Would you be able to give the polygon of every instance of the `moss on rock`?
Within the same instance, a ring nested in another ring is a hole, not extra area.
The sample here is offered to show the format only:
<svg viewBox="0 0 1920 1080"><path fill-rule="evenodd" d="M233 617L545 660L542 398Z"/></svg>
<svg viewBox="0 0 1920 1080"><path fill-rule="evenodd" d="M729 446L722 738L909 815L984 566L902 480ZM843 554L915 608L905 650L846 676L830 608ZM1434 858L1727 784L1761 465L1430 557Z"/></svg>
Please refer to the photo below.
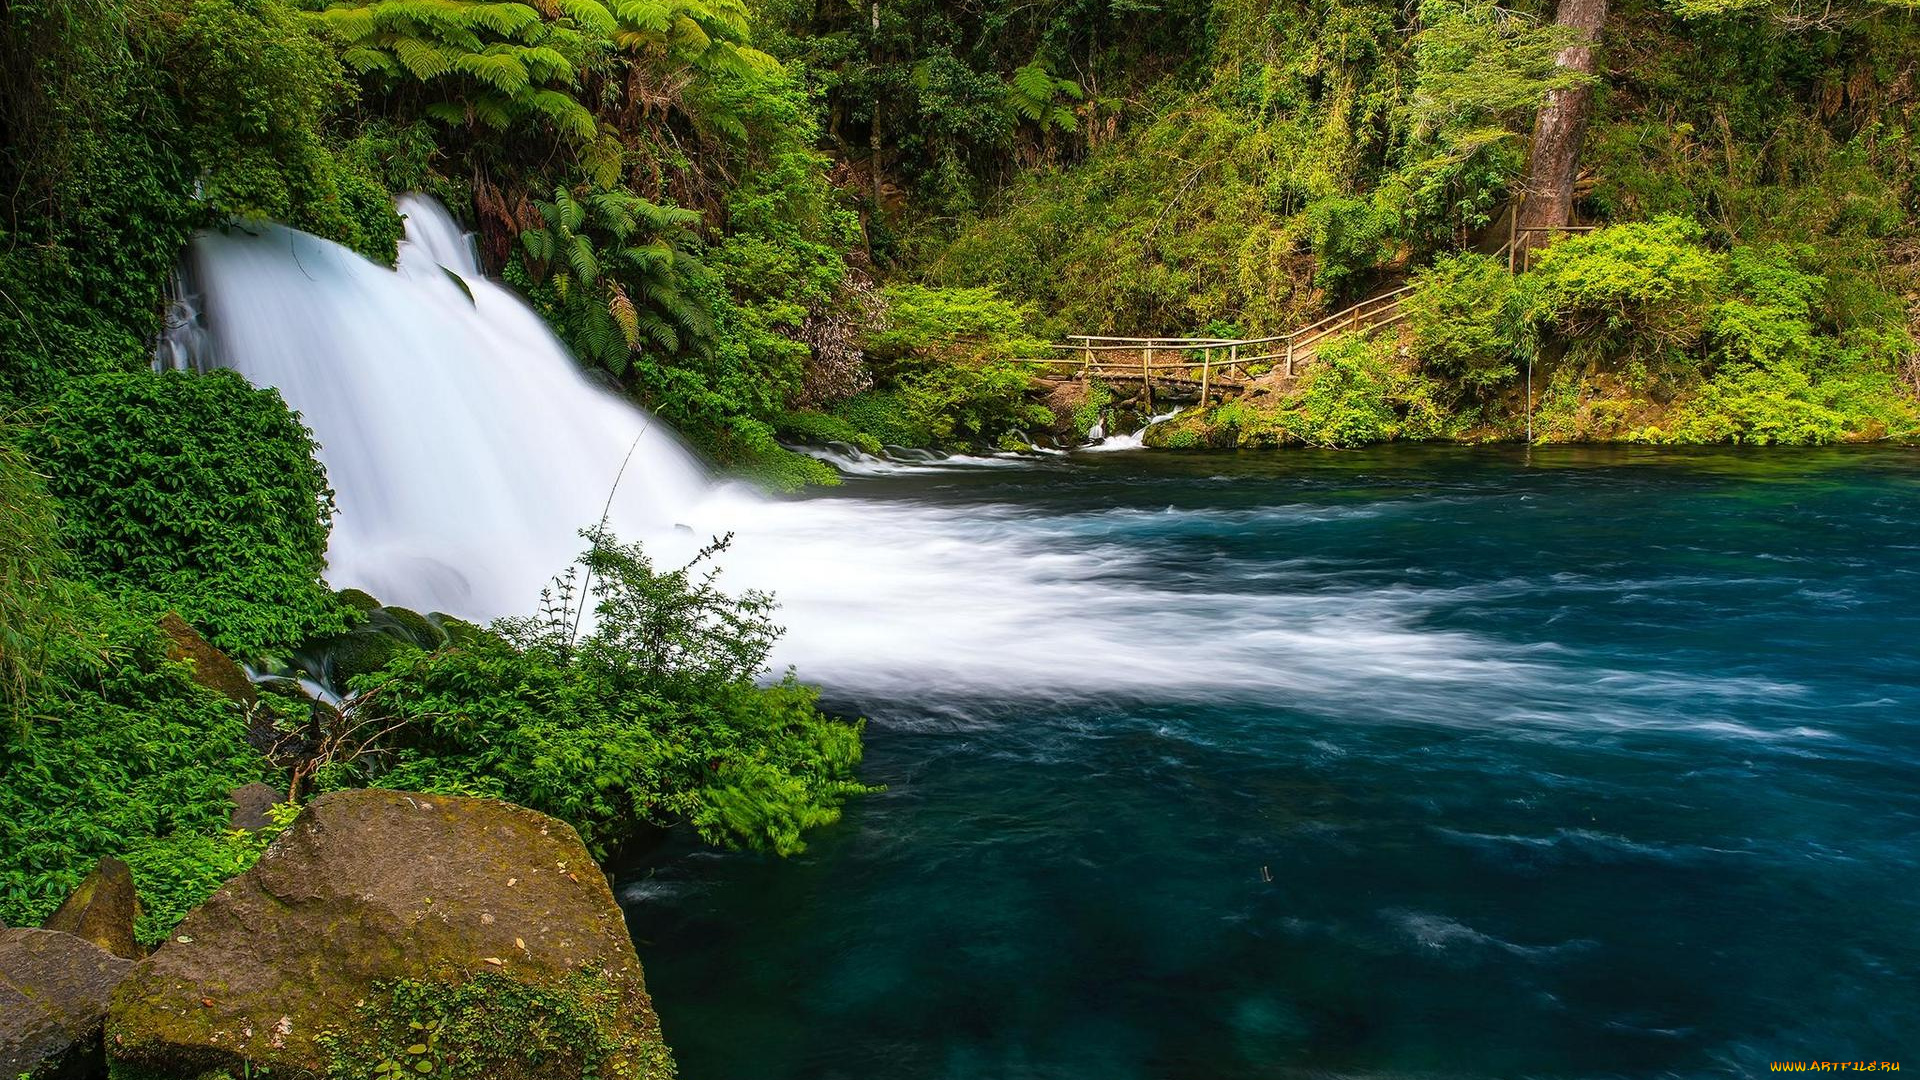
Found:
<svg viewBox="0 0 1920 1080"><path fill-rule="evenodd" d="M370 790L330 794L313 802L250 869L190 915L116 993L107 1031L108 1051L123 1074L180 1080L218 1071L270 1070L277 1078L367 1077L393 1054L402 1030L416 1034L398 1050L427 1041L419 1034L436 1022L434 1045L452 1074L512 1078L579 1074L589 1058L600 1076L661 1080L674 1072L620 911L603 875L572 828L550 817L497 801Z"/></svg>

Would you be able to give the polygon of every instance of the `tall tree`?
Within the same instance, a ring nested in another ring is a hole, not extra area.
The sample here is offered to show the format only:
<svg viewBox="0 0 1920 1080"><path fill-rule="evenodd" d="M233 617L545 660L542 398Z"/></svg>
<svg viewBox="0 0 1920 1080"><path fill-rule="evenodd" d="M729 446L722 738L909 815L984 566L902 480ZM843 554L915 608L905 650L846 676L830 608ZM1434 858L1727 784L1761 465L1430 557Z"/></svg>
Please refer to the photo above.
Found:
<svg viewBox="0 0 1920 1080"><path fill-rule="evenodd" d="M1593 96L1593 81L1583 80L1571 86L1548 91L1537 114L1525 187L1517 223L1522 230L1559 228L1570 224L1574 186L1578 171L1580 150L1591 111ZM1555 23L1578 36L1557 55L1558 68L1591 77L1595 68L1594 49L1608 16L1608 0L1559 0ZM1517 244L1524 249L1545 243L1553 234L1539 231L1517 233Z"/></svg>

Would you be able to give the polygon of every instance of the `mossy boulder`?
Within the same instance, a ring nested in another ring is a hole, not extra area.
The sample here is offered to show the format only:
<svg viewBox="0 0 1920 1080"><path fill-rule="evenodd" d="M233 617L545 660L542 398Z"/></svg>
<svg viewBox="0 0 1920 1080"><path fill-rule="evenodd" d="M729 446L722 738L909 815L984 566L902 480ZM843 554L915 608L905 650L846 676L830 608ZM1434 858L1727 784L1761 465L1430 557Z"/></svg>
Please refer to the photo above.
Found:
<svg viewBox="0 0 1920 1080"><path fill-rule="evenodd" d="M102 1065L101 1034L112 991L135 965L77 936L49 930L0 929L0 1077L39 1080L77 1080L98 1075Z"/></svg>
<svg viewBox="0 0 1920 1080"><path fill-rule="evenodd" d="M414 647L400 637L371 626L365 626L326 642L322 648L320 668L323 682L337 692L344 692L354 677L379 671L403 652L411 651Z"/></svg>
<svg viewBox="0 0 1920 1080"><path fill-rule="evenodd" d="M181 616L171 612L162 617L160 627L167 640L168 659L188 664L193 670L193 679L202 685L215 690L242 705L251 706L257 701L257 690L243 668L225 653L210 643Z"/></svg>
<svg viewBox="0 0 1920 1080"><path fill-rule="evenodd" d="M146 954L134 936L141 909L131 871L125 862L113 857L103 857L90 874L43 924L44 929L71 934L82 938L123 959L137 960Z"/></svg>
<svg viewBox="0 0 1920 1080"><path fill-rule="evenodd" d="M574 829L545 815L497 801L381 791L352 791L321 796L268 848L257 864L189 915L115 993L105 1041L118 1070L143 1077L190 1078L215 1070L270 1070L274 1077L373 1076L385 1064L446 1077L493 1077L510 1080L580 1074L660 1080L674 1073L620 909Z"/></svg>
<svg viewBox="0 0 1920 1080"><path fill-rule="evenodd" d="M409 609L397 607L386 607L369 614L369 626L379 628L424 650L433 651L447 642L447 635L427 617Z"/></svg>
<svg viewBox="0 0 1920 1080"><path fill-rule="evenodd" d="M365 591L355 588L339 590L335 595L338 602L363 615L378 609L382 606L380 601Z"/></svg>

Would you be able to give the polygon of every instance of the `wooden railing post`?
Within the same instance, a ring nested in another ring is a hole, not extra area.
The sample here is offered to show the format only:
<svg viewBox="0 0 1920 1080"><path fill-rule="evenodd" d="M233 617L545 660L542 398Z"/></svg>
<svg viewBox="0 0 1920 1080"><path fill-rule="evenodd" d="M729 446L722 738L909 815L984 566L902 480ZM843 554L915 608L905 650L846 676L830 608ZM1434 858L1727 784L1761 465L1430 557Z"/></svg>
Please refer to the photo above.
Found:
<svg viewBox="0 0 1920 1080"><path fill-rule="evenodd" d="M1294 374L1294 339L1290 334L1286 340L1285 363L1285 373L1288 378L1292 378Z"/></svg>
<svg viewBox="0 0 1920 1080"><path fill-rule="evenodd" d="M1090 336L1086 341L1083 362L1082 379L1083 383L1089 380L1094 358L1092 340Z"/></svg>
<svg viewBox="0 0 1920 1080"><path fill-rule="evenodd" d="M1518 255L1518 222L1521 206L1524 200L1524 193L1520 193L1512 202L1510 210L1510 225L1508 249L1509 273L1517 273Z"/></svg>
<svg viewBox="0 0 1920 1080"><path fill-rule="evenodd" d="M1211 348L1203 350L1202 381L1202 392L1199 405L1204 409L1208 404L1210 389L1210 379L1213 350Z"/></svg>
<svg viewBox="0 0 1920 1080"><path fill-rule="evenodd" d="M1143 389L1144 399L1148 414L1151 415L1153 406L1151 376L1153 354L1154 350L1151 338L1145 346L1143 353Z"/></svg>

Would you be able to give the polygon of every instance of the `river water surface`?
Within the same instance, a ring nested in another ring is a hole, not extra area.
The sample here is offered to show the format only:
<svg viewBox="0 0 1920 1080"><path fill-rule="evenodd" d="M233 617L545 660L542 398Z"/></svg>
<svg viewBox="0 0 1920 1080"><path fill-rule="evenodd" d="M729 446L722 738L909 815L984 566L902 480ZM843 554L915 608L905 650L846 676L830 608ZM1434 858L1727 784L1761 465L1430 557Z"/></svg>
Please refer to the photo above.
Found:
<svg viewBox="0 0 1920 1080"><path fill-rule="evenodd" d="M866 780L884 785L790 860L671 847L623 870L619 888L681 1073L694 1080L1584 1076L1749 1075L1780 1059L1920 1061L1920 455L1891 451L1732 454L1428 449L1250 455L1120 454L860 476L835 493L748 510L811 534L756 556L745 526L742 559L775 565L858 529L862 565L813 575L785 566L789 661L839 710L868 717Z"/></svg>

